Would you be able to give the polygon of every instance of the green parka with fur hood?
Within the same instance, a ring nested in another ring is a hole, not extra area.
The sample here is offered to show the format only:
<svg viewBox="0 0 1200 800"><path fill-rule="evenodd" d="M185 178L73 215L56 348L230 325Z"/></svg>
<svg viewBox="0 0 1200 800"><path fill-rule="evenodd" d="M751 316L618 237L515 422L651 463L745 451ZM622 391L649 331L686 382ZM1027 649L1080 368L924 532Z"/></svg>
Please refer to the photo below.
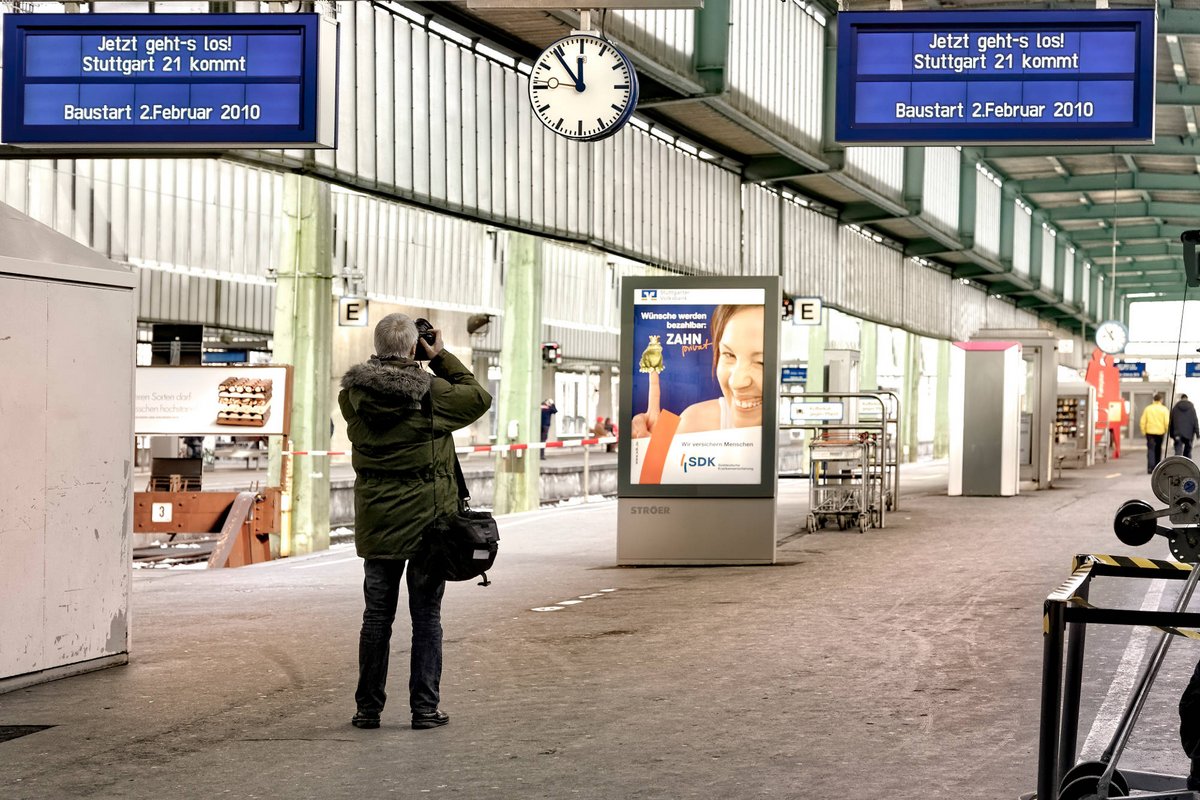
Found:
<svg viewBox="0 0 1200 800"><path fill-rule="evenodd" d="M428 363L434 374L427 373L418 362L403 358L372 359L350 368L342 379L339 403L353 448L352 463L357 475L355 487L355 542L358 555L365 559L408 559L417 553L423 528L437 515L449 515L457 510L458 493L454 470L454 443L451 433L475 421L489 409L492 398L455 356L444 350Z"/></svg>

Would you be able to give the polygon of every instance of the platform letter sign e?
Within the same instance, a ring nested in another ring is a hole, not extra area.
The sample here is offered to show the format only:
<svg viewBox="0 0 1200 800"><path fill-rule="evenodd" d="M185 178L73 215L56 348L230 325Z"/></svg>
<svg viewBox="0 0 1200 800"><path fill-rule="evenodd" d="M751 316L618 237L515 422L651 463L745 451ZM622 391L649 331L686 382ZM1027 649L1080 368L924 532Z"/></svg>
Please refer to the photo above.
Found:
<svg viewBox="0 0 1200 800"><path fill-rule="evenodd" d="M366 327L368 323L368 299L359 297L341 297L339 304L339 326Z"/></svg>
<svg viewBox="0 0 1200 800"><path fill-rule="evenodd" d="M793 325L807 325L811 326L821 324L822 318L822 302L820 298L804 298L796 297L794 303Z"/></svg>

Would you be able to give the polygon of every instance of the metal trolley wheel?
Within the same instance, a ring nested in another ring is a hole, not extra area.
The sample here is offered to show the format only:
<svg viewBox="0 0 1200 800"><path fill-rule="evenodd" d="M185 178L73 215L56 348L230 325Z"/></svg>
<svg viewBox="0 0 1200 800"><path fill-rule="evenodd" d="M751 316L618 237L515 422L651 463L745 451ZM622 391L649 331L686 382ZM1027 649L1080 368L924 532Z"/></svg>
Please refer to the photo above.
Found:
<svg viewBox="0 0 1200 800"><path fill-rule="evenodd" d="M1098 797L1098 782L1108 765L1100 761L1083 761L1068 770L1061 780L1058 800L1085 800ZM1107 797L1128 797L1130 791L1127 779L1119 770L1114 770Z"/></svg>
<svg viewBox="0 0 1200 800"><path fill-rule="evenodd" d="M1116 798L1129 797L1116 784L1115 779L1110 785L1109 790L1103 797L1099 794L1098 785L1100 780L1099 776L1083 776L1066 785L1059 793L1058 800L1106 800L1110 798Z"/></svg>

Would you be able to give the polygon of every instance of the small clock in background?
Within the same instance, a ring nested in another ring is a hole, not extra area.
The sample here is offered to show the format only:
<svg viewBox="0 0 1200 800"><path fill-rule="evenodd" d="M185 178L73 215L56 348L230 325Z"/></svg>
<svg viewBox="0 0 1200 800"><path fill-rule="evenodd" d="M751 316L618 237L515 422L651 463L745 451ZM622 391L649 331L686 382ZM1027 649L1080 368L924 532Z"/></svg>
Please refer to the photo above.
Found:
<svg viewBox="0 0 1200 800"><path fill-rule="evenodd" d="M1117 354L1123 352L1128 342L1128 332L1126 328L1121 322L1114 320L1109 320L1101 323L1096 329L1095 336L1096 345L1102 351L1109 354Z"/></svg>
<svg viewBox="0 0 1200 800"><path fill-rule="evenodd" d="M622 52L606 40L595 34L577 32L553 43L536 58L529 80L529 98L535 114L544 125L561 136L581 141L596 141L615 134L631 117L638 101L638 79L632 63Z"/></svg>

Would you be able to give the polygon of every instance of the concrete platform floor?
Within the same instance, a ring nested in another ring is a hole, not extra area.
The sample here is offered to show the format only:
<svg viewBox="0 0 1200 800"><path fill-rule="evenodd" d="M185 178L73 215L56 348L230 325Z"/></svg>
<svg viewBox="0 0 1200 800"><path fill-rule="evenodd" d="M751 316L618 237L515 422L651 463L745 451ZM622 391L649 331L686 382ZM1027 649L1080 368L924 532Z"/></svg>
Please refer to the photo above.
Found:
<svg viewBox="0 0 1200 800"><path fill-rule="evenodd" d="M1043 599L1066 578L1074 552L1128 553L1167 559L1164 539L1133 552L1111 534L1113 511L1126 498L1152 499L1141 454L1064 475L1057 488L1008 498L947 498L944 463L905 467L901 508L881 531L802 533L808 491L803 481L781 482L778 565L766 567L615 568L615 502L506 516L493 587L453 583L446 592L443 706L453 718L446 728L413 732L406 723L407 627L393 642L392 702L378 731L351 728L361 597L361 564L349 548L253 567L219 571L138 571L134 575L132 656L128 665L0 695L0 725L54 725L49 729L0 744L0 799L19 800L78 798L594 798L815 798L820 800L1014 798L1035 788ZM1183 770L1173 705L1199 651L1189 640L1175 647L1122 765L1165 772ZM1123 701L1113 679L1136 667L1137 639L1123 629L1090 637L1082 732L1097 755L1110 734L1103 727ZM1146 591L1139 587L1119 598L1138 607ZM581 599L554 612L536 609Z"/></svg>

